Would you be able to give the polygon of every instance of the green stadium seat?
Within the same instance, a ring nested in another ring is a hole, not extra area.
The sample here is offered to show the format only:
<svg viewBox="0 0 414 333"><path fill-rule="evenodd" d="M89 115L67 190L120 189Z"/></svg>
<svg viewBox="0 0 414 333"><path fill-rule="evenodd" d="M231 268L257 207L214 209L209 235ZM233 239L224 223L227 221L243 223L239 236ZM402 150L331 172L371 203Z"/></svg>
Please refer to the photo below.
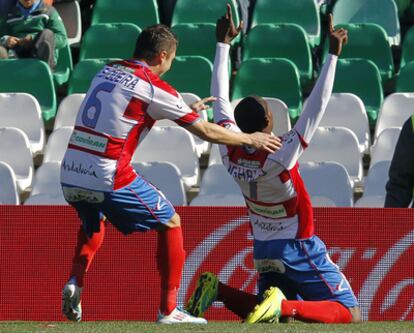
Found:
<svg viewBox="0 0 414 333"><path fill-rule="evenodd" d="M289 114L294 122L301 112L302 102L302 98L299 79L299 73L294 63L287 59L265 58L254 58L243 61L235 78L232 96L232 100L242 98L251 95L258 95L264 97L272 97L277 98L286 103L289 109Z"/></svg>
<svg viewBox="0 0 414 333"><path fill-rule="evenodd" d="M173 32L177 35L179 43L177 51L177 56L202 56L208 59L213 63L214 59L216 46L215 23L201 23L197 24L193 23L186 23L184 24L178 24L172 27Z"/></svg>
<svg viewBox="0 0 414 333"><path fill-rule="evenodd" d="M390 45L399 45L401 41L400 28L398 16L398 9L394 1L395 0L337 0L333 9L334 25L338 25L356 23L370 23L377 24L385 30Z"/></svg>
<svg viewBox="0 0 414 333"><path fill-rule="evenodd" d="M395 91L398 92L414 92L414 61L413 61L406 63L404 67L402 67L396 81L396 87Z"/></svg>
<svg viewBox="0 0 414 333"><path fill-rule="evenodd" d="M414 27L411 27L407 32L404 38L404 41L402 47L401 63L400 66L401 68L405 66L408 62L410 62L414 60Z"/></svg>
<svg viewBox="0 0 414 333"><path fill-rule="evenodd" d="M181 93L184 92L189 92L197 95L202 98L210 95L210 84L213 66L209 60L200 56L179 56L174 59L171 69L161 78L170 84Z"/></svg>
<svg viewBox="0 0 414 333"><path fill-rule="evenodd" d="M364 103L371 128L375 125L378 113L383 101L383 91L381 83L381 79L379 71L376 65L372 61L365 59L340 59L337 65L336 74L333 92L342 93L351 93L357 95Z"/></svg>
<svg viewBox="0 0 414 333"><path fill-rule="evenodd" d="M79 62L75 67L70 78L68 88L68 95L79 93L86 93L95 75L99 71L108 63L119 60L120 59L109 58L104 59L87 59Z"/></svg>
<svg viewBox="0 0 414 333"><path fill-rule="evenodd" d="M308 36L310 45L313 47L320 44L321 32L319 12L319 8L315 0L302 0L298 1L288 0L261 0L256 3L252 16L251 28L259 24L272 23L279 24L290 23L297 24L305 30Z"/></svg>
<svg viewBox="0 0 414 333"><path fill-rule="evenodd" d="M386 34L383 28L375 24L350 24L348 25L339 25L338 28L343 27L348 30L348 36L349 36L347 45L343 49L340 58L344 59L349 58L359 58L371 60L375 63L379 70L383 83L385 84L387 80L392 79L394 74L394 64L391 49L387 41ZM325 57L328 51L329 46L328 40L325 44Z"/></svg>
<svg viewBox="0 0 414 333"><path fill-rule="evenodd" d="M260 24L251 29L244 43L244 48L243 59L256 58L285 58L293 62L298 68L302 84L309 82L312 78L313 70L311 51L307 40L306 33L301 27L295 24L283 24L279 25L271 24Z"/></svg>
<svg viewBox="0 0 414 333"><path fill-rule="evenodd" d="M172 18L171 26L182 23L216 23L217 19L225 14L226 10L226 4L229 2L232 8L233 20L237 26L239 23L239 16L237 8L237 2L234 0L207 0L209 1L201 0L181 0L176 2L173 13Z"/></svg>
<svg viewBox="0 0 414 333"><path fill-rule="evenodd" d="M93 25L103 23L131 23L141 27L146 27L160 22L158 11L158 5L156 0L126 0L113 2L113 0L97 0L93 9L92 20L91 24Z"/></svg>
<svg viewBox="0 0 414 333"><path fill-rule="evenodd" d="M71 50L69 44L67 44L64 48L59 51L59 54L58 61L55 68L53 72L53 77L55 84L55 85L60 86L68 82L71 73L73 69L73 66Z"/></svg>
<svg viewBox="0 0 414 333"><path fill-rule="evenodd" d="M131 58L134 52L136 41L141 31L139 27L130 23L109 23L105 24L97 24L90 27L83 36L79 59L81 60L88 59L111 58Z"/></svg>
<svg viewBox="0 0 414 333"><path fill-rule="evenodd" d="M28 93L34 96L41 106L43 120L47 122L55 117L56 111L56 97L52 74L48 64L42 61L34 59L5 59L0 61L0 93L7 92Z"/></svg>

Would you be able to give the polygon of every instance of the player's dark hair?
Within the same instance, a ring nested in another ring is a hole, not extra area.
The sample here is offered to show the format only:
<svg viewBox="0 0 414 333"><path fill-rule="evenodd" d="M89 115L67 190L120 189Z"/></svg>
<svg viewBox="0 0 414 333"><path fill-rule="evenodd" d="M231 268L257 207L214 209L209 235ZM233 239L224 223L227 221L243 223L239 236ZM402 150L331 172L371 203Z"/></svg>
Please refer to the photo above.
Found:
<svg viewBox="0 0 414 333"><path fill-rule="evenodd" d="M241 100L237 105L234 112L235 120L239 128L245 133L249 133L260 132L269 125L269 120L267 114L267 105L266 101L262 98L258 96L250 96Z"/></svg>
<svg viewBox="0 0 414 333"><path fill-rule="evenodd" d="M150 61L162 51L172 52L178 45L178 41L175 34L166 26L162 24L158 24L147 27L143 30L137 39L134 54L134 58L147 60Z"/></svg>

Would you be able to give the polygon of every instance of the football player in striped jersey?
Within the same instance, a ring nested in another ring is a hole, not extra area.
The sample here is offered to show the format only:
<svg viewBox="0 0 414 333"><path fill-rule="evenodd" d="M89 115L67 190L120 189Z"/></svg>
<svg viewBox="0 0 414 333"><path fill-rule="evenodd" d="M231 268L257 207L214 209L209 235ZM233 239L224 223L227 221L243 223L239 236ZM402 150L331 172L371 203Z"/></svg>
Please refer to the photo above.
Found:
<svg viewBox="0 0 414 333"><path fill-rule="evenodd" d="M347 39L347 31L343 29L334 30L330 15L328 29L330 45L328 56L302 114L293 128L282 137L283 145L281 149L273 153L262 151L249 147L235 147L219 145L223 163L240 187L247 205L254 242L254 265L259 274L258 283L259 297L230 287L220 282L213 273L205 273L200 276L196 288L187 305L187 311L200 317L215 300L224 302L225 306L247 323L273 322L290 317L309 322L338 323L358 322L361 318L358 303L350 285L338 266L331 261L324 244L314 233L313 211L310 199L300 174L297 161L308 145L324 113L332 92L337 60ZM236 132L252 133L258 131L271 134L274 120L265 100L257 96L247 96L233 110L229 100L229 88L228 67L230 43L241 31L242 26L235 28L231 11L228 5L227 14L217 21L217 43L211 88L211 94L217 98L213 106L215 123Z"/></svg>

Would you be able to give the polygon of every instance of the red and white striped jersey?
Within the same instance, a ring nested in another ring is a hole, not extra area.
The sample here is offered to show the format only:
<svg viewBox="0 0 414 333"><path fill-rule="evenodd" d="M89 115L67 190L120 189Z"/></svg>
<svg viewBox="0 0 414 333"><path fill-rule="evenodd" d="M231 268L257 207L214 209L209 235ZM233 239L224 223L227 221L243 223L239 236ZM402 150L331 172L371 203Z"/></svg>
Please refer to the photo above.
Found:
<svg viewBox="0 0 414 333"><path fill-rule="evenodd" d="M163 119L173 120L181 126L191 125L201 118L185 104L180 94L173 88L154 74L146 64L135 60L125 60L106 65L95 77L78 112L74 129L66 152L62 162L61 173L61 183L101 191L111 191L124 187L134 180L137 175L130 163L134 151L152 127L156 120Z"/></svg>
<svg viewBox="0 0 414 333"><path fill-rule="evenodd" d="M235 147L220 145L220 150L223 162L229 172L238 184L245 198L250 217L254 239L260 241L269 241L279 239L303 239L311 237L314 232L313 214L310 198L306 190L298 169L297 161L310 141L322 117L330 98L333 86L337 57L329 55L318 80L299 119L293 129L282 136L283 146L279 151L272 154L247 147ZM233 131L240 131L235 122L232 108L229 101L228 64L229 45L218 43L216 51L211 88L211 95L218 97L213 106L215 122Z"/></svg>

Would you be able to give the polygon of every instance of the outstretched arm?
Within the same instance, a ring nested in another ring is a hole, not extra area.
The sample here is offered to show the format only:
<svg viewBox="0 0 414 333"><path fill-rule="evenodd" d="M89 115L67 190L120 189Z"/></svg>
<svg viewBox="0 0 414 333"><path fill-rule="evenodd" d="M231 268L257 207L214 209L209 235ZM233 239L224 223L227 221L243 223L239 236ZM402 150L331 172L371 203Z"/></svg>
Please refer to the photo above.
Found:
<svg viewBox="0 0 414 333"><path fill-rule="evenodd" d="M199 121L185 128L202 139L213 143L236 146L247 145L260 150L264 150L271 153L281 148L281 141L278 137L273 137L265 133L257 132L250 134L240 132L232 131L216 124L210 123L206 121Z"/></svg>

